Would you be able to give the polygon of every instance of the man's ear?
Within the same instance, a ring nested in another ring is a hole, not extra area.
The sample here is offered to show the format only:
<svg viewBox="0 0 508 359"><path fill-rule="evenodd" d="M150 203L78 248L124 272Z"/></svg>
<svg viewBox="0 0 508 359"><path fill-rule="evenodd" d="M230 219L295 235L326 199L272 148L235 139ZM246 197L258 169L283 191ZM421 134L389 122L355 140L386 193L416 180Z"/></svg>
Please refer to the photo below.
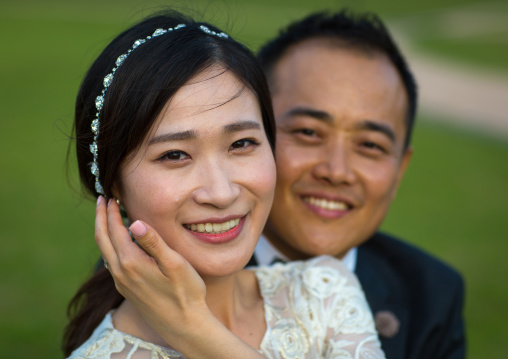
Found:
<svg viewBox="0 0 508 359"><path fill-rule="evenodd" d="M400 176L399 181L400 181L402 177L406 170L407 166L408 166L411 159L414 151L412 146L408 146L403 155L402 160L401 158L401 163L399 171L400 172L399 175Z"/></svg>
<svg viewBox="0 0 508 359"><path fill-rule="evenodd" d="M413 148L412 146L408 146L404 152L400 161L400 165L399 166L397 175L396 182L395 190L393 194L393 198L395 198L397 191L403 177L412 157L413 153Z"/></svg>

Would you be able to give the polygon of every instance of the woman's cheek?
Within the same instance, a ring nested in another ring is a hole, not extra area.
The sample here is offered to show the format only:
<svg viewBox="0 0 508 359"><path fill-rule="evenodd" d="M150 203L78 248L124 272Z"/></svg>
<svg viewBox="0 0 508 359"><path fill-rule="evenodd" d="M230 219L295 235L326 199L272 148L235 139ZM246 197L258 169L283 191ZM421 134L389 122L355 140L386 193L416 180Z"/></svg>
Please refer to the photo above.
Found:
<svg viewBox="0 0 508 359"><path fill-rule="evenodd" d="M254 173L255 177L253 180L254 184L257 188L257 192L261 195L260 196L269 202L270 208L273 200L276 181L276 168L274 159L270 151L265 157L256 163L256 168L252 169L252 173Z"/></svg>

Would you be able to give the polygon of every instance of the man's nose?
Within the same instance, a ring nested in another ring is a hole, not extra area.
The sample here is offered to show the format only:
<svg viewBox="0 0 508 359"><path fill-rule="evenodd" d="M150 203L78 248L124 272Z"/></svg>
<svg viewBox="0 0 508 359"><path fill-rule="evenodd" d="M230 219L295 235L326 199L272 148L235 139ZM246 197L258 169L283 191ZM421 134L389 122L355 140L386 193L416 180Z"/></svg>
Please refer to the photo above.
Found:
<svg viewBox="0 0 508 359"><path fill-rule="evenodd" d="M333 185L348 184L352 184L355 180L356 176L354 170L353 157L351 151L347 148L345 143L337 142L325 147L321 157L313 169L313 176L320 181Z"/></svg>
<svg viewBox="0 0 508 359"><path fill-rule="evenodd" d="M234 171L223 164L211 163L201 169L199 182L200 180L201 184L193 193L193 197L196 202L200 204L206 204L223 209L229 206L239 197L241 190L240 185L233 180Z"/></svg>

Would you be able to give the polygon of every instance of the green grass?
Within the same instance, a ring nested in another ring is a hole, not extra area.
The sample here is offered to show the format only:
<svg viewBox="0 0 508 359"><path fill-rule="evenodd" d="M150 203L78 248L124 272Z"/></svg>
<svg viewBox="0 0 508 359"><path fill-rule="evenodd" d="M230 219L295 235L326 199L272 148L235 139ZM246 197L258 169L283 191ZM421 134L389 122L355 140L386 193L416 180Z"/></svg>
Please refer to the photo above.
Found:
<svg viewBox="0 0 508 359"><path fill-rule="evenodd" d="M59 344L65 320L65 307L73 293L90 271L99 255L93 239L93 204L82 200L78 191L74 191L68 186L65 170L65 158L72 120L74 98L83 75L92 60L113 36L143 14L142 10L162 2L106 1L68 2L52 0L33 1L4 1L0 6L0 100L2 110L0 124L0 215L2 228L0 235L2 246L0 253L0 334L2 341L0 358L60 358ZM489 352L489 358L504 358L507 310L505 305L508 289L502 284L508 268L504 263L507 250L505 216L508 191L507 143L440 125L437 119L418 123L414 140L416 152L396 201L385 224L385 228L418 244L452 264L464 274L467 284L466 317L470 341L469 356L473 358ZM239 0L233 2L221 1L218 7L211 6L204 16L226 25L231 33L254 48L273 35L280 26L313 10L334 5L336 1L281 1L265 0L253 2ZM340 2L362 10L372 9L392 19L425 15L466 1L442 3L436 0L417 2L387 1ZM77 187L76 174L71 165L70 178ZM195 2L194 9L202 9L205 2Z"/></svg>
<svg viewBox="0 0 508 359"><path fill-rule="evenodd" d="M482 36L478 35L469 37L464 39L428 38L420 40L417 45L423 51L427 51L453 60L460 59L467 59L465 62L471 65L482 67L488 66L490 69L497 68L508 72L508 16L506 17L507 29L504 31Z"/></svg>
<svg viewBox="0 0 508 359"><path fill-rule="evenodd" d="M438 56L472 65L508 71L508 2L503 1L479 2L457 6L450 6L409 15L404 15L392 18L393 21L401 25L399 31L410 38L417 49Z"/></svg>

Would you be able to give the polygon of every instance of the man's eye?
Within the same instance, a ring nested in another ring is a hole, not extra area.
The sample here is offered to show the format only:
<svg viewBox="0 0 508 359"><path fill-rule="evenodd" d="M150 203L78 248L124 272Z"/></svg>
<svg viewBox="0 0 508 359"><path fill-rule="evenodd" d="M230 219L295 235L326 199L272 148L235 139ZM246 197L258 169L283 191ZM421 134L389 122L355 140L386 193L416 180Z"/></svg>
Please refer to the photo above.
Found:
<svg viewBox="0 0 508 359"><path fill-rule="evenodd" d="M232 144L230 148L233 149L238 149L245 148L251 146L259 145L259 142L258 142L253 139L243 139L236 141Z"/></svg>
<svg viewBox="0 0 508 359"><path fill-rule="evenodd" d="M176 161L186 159L190 157L188 154L182 151L172 151L168 152L161 157L161 160L165 160Z"/></svg>
<svg viewBox="0 0 508 359"><path fill-rule="evenodd" d="M306 136L315 136L316 134L317 133L313 130L309 129L304 128L306 129L300 129L295 132L302 134Z"/></svg>
<svg viewBox="0 0 508 359"><path fill-rule="evenodd" d="M383 152L386 150L384 148L375 143L370 141L367 141L363 143L363 146L369 149L384 151Z"/></svg>

